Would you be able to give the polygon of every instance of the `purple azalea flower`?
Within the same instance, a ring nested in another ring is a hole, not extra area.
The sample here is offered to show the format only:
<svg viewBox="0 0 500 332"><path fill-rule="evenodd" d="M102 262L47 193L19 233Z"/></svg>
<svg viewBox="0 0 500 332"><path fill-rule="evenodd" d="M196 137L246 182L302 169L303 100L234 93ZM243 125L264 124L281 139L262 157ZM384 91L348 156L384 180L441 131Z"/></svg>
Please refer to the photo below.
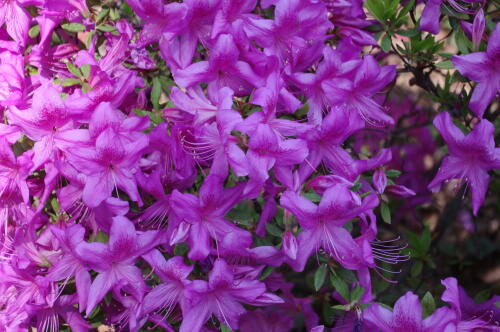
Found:
<svg viewBox="0 0 500 332"><path fill-rule="evenodd" d="M455 318L447 327L446 332L450 331L498 331L498 321L500 318L500 309L494 304L500 300L500 296L493 296L490 300L480 304L475 303L467 294L463 288L459 287L456 279L452 277L440 281L446 288L442 295L441 299L450 304L455 314Z"/></svg>
<svg viewBox="0 0 500 332"><path fill-rule="evenodd" d="M240 316L247 312L241 303L258 306L281 303L284 301L274 294L266 292L265 284L256 280L246 279L235 279L230 267L224 260L219 259L214 262L212 270L209 275L208 281L196 280L189 285L185 293L187 302L183 312L183 320L180 329L181 332L196 332L201 331L203 325L209 319L211 315L215 315L223 325L225 324L232 329L237 330Z"/></svg>
<svg viewBox="0 0 500 332"><path fill-rule="evenodd" d="M127 2L134 10L137 15L145 21L145 24L141 32L139 42L140 46L145 46L153 42L157 41L166 34L174 34L182 28L182 23L187 13L187 9L185 4L175 3L164 4L162 0L128 0Z"/></svg>
<svg viewBox="0 0 500 332"><path fill-rule="evenodd" d="M385 332L398 332L400 331L417 332L445 331L447 324L454 318L454 314L449 308L445 307L439 308L430 316L424 319L422 317L422 309L417 295L407 291L405 295L398 299L392 312L379 304L371 304L363 313L363 320L370 326Z"/></svg>
<svg viewBox="0 0 500 332"><path fill-rule="evenodd" d="M26 1L10 0L5 0L0 7L0 27L5 23L7 28L7 33L17 42L23 46L27 43L29 26L31 21L31 17L27 11L23 7L22 9L21 3Z"/></svg>
<svg viewBox="0 0 500 332"><path fill-rule="evenodd" d="M486 52L476 52L465 55L452 57L452 62L461 74L478 83L474 89L471 97L469 105L471 109L478 117L482 117L486 108L495 97L500 90L500 72L498 69L500 66L500 25L497 24L495 29L489 38Z"/></svg>
<svg viewBox="0 0 500 332"><path fill-rule="evenodd" d="M248 145L247 158L249 165L258 175L258 179L263 182L267 179L269 170L275 166L288 166L297 164L301 162L306 158L308 151L305 140L299 139L283 139L277 131L273 130L271 126L267 124L259 124L252 135Z"/></svg>
<svg viewBox="0 0 500 332"><path fill-rule="evenodd" d="M320 123L323 114L330 110L331 104L327 96L329 92L326 84L322 84L330 79L336 78L341 78L348 80L353 71L360 65L360 60L352 59L345 61L342 57L339 49L335 50L329 47L324 47L323 52L323 59L319 64L314 74L310 73L295 73L293 77L295 84L303 90L308 98L309 107L308 119L313 123Z"/></svg>
<svg viewBox="0 0 500 332"><path fill-rule="evenodd" d="M122 287L127 284L133 285L132 295L141 300L146 289L141 270L134 265L136 259L140 256L146 253L160 243L159 238L160 233L157 231L149 231L141 233L137 233L134 226L131 221L122 216L114 217L111 227L108 244L97 242L82 242L77 245L75 251L82 261L95 271L99 273L92 283L89 290L86 308L86 315L88 316L109 290L115 287Z"/></svg>
<svg viewBox="0 0 500 332"><path fill-rule="evenodd" d="M159 309L159 313L165 318L170 315L177 304L184 305L184 289L192 282L187 279L193 268L184 264L182 257L177 256L173 257L166 261L162 254L158 250L153 250L142 257L149 262L160 279L162 283L153 288L144 298L143 303L143 313L148 314Z"/></svg>
<svg viewBox="0 0 500 332"><path fill-rule="evenodd" d="M435 35L439 34L440 28L440 12L441 4L446 2L455 10L459 12L464 13L472 14L475 12L460 5L456 0L428 0L420 18L420 30L429 32ZM474 4L472 3L482 2L482 0L461 0L468 4Z"/></svg>
<svg viewBox="0 0 500 332"><path fill-rule="evenodd" d="M7 115L11 124L19 126L27 136L34 140L35 144L33 149L34 153L34 164L33 169L37 169L59 152L74 141L79 140L78 131L74 131L74 124L71 117L71 111L67 108L58 91L53 86L42 86L35 91L31 109L24 110L20 110L13 106L9 110Z"/></svg>
<svg viewBox="0 0 500 332"><path fill-rule="evenodd" d="M280 201L282 206L296 216L300 225L304 230L298 237L298 246L297 259L289 264L297 271L302 271L309 257L320 248L324 250L345 267L351 269L357 269L361 266L366 266L363 249L355 242L349 232L343 227L345 223L356 217L368 212L377 206L378 202L376 195L369 195L363 199L348 189L348 185L338 184L324 191L324 193L319 206L291 191L284 192Z"/></svg>
<svg viewBox="0 0 500 332"><path fill-rule="evenodd" d="M388 124L393 125L395 120L385 113L382 108L372 97L386 86L393 81L396 75L395 66L380 66L373 56L367 55L357 69L353 78L348 80L341 78L334 78L323 82L322 86L331 105L346 108L352 112L356 112L368 123L377 126Z"/></svg>
<svg viewBox="0 0 500 332"><path fill-rule="evenodd" d="M277 56L282 64L294 66L298 59L294 57L298 50L310 47L313 41L324 38L326 31L333 26L328 20L326 8L320 1L306 1L292 0L290 1L279 1L276 6L274 20L270 20L259 18L249 18L244 28L246 33L250 39L254 40L269 53Z"/></svg>
<svg viewBox="0 0 500 332"><path fill-rule="evenodd" d="M174 76L176 82L181 86L188 88L200 82L208 83L208 91L209 95L215 96L220 89L224 87L228 87L232 89L238 97L249 94L254 87L260 85L262 78L256 74L247 62L239 60L240 53L232 35L228 34L220 34L211 50L208 61L202 61L194 63L184 69L178 70Z"/></svg>
<svg viewBox="0 0 500 332"><path fill-rule="evenodd" d="M78 305L81 312L86 306L88 296L88 292L91 284L90 276L85 265L82 261L81 258L75 251L78 245L84 242L85 229L81 226L76 224L70 226L64 230L56 227L51 227L51 231L57 239L62 250L62 255L53 264L48 274L48 278L52 281L64 281L60 287L60 291L61 293L71 277L75 279L78 296Z"/></svg>
<svg viewBox="0 0 500 332"><path fill-rule="evenodd" d="M241 237L241 239L251 238L250 233L234 225L225 219L225 215L242 197L243 188L242 184L229 188L223 188L223 179L215 174L207 177L200 189L200 193L199 197L174 190L170 198L171 209L178 221L177 227L170 240L171 245L185 241L187 238L190 248L188 257L193 260L201 260L207 257L210 253L212 245L211 238L217 243L221 241L226 234L233 232Z"/></svg>
<svg viewBox="0 0 500 332"><path fill-rule="evenodd" d="M468 135L464 135L460 129L454 125L450 115L446 112L438 115L433 121L434 125L443 137L448 146L449 155L444 158L440 167L434 179L429 183L428 188L434 191L438 190L441 183L446 180L453 179L458 179L471 187L472 197L473 214L476 215L485 198L489 180L488 170L500 168L500 148L495 148L495 144L493 136L494 130L494 126L488 121L484 119L480 121Z"/></svg>

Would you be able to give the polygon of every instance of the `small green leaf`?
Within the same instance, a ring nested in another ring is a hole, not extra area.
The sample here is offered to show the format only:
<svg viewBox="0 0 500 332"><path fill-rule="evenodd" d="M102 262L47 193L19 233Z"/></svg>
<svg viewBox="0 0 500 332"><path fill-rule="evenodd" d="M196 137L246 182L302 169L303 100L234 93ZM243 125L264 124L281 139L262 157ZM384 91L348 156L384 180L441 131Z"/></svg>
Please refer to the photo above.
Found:
<svg viewBox="0 0 500 332"><path fill-rule="evenodd" d="M429 250L431 242L431 234L429 228L426 227L422 233L420 240L420 248L421 248L423 252L427 252Z"/></svg>
<svg viewBox="0 0 500 332"><path fill-rule="evenodd" d="M423 265L422 261L421 260L418 260L412 265L411 270L411 275L412 277L416 277L419 276L422 271Z"/></svg>
<svg viewBox="0 0 500 332"><path fill-rule="evenodd" d="M104 32L111 32L116 31L116 28L114 26L108 25L100 25L96 27L96 29Z"/></svg>
<svg viewBox="0 0 500 332"><path fill-rule="evenodd" d="M81 71L74 65L73 64L68 62L69 63L66 63L67 68L71 74L72 74L77 77L81 77L82 75Z"/></svg>
<svg viewBox="0 0 500 332"><path fill-rule="evenodd" d="M352 290L352 291L350 295L350 300L351 302L355 302L357 303L361 298L365 291L366 290L358 285Z"/></svg>
<svg viewBox="0 0 500 332"><path fill-rule="evenodd" d="M267 231L272 235L277 237L281 237L283 232L282 230L275 225L271 223L266 223L266 225L265 226Z"/></svg>
<svg viewBox="0 0 500 332"><path fill-rule="evenodd" d="M472 48L472 44L471 42L466 36L462 30L458 30L455 34L455 41L460 52L460 53L464 54L468 54L469 53L471 48Z"/></svg>
<svg viewBox="0 0 500 332"><path fill-rule="evenodd" d="M274 267L270 266L266 266L263 271L260 277L259 278L261 281L265 279L274 271Z"/></svg>
<svg viewBox="0 0 500 332"><path fill-rule="evenodd" d="M50 203L52 208L55 213L56 211L56 214L59 214L60 210L59 203L57 199L58 198L53 198Z"/></svg>
<svg viewBox="0 0 500 332"><path fill-rule="evenodd" d="M221 324L220 328L220 332L232 332L233 330L231 328L224 324Z"/></svg>
<svg viewBox="0 0 500 332"><path fill-rule="evenodd" d="M160 108L159 105L159 101L161 94L162 89L161 88L161 84L160 80L156 77L154 77L153 80L153 82L151 94L151 101L155 109L157 110Z"/></svg>
<svg viewBox="0 0 500 332"><path fill-rule="evenodd" d="M302 195L313 202L317 203L320 202L321 198L321 196L314 192L310 192L308 193L304 193L304 195Z"/></svg>
<svg viewBox="0 0 500 332"><path fill-rule="evenodd" d="M366 7L372 15L380 22L384 24L385 24L385 13L386 13L385 9L385 5L383 1L379 0L368 0L364 3Z"/></svg>
<svg viewBox="0 0 500 332"><path fill-rule="evenodd" d="M391 169L386 171L386 176L390 178L396 178L400 176L401 175L401 171L395 169Z"/></svg>
<svg viewBox="0 0 500 332"><path fill-rule="evenodd" d="M107 8L103 8L96 17L96 21L95 19L96 24L100 23L108 14L111 11Z"/></svg>
<svg viewBox="0 0 500 332"><path fill-rule="evenodd" d="M406 16L413 7L415 3L415 0L411 0L407 2L407 3L401 10L398 14L398 20L403 17Z"/></svg>
<svg viewBox="0 0 500 332"><path fill-rule="evenodd" d="M444 69L453 69L454 67L454 66L452 62L453 61L447 60L435 64L436 67Z"/></svg>
<svg viewBox="0 0 500 332"><path fill-rule="evenodd" d="M421 303L422 307L423 318L425 318L429 316L435 311L436 307L435 301L431 293L430 292L426 292L426 293L422 299Z"/></svg>
<svg viewBox="0 0 500 332"><path fill-rule="evenodd" d="M319 268L316 271L314 277L314 287L316 291L319 291L323 285L326 277L327 272L327 268L326 264L321 264Z"/></svg>
<svg viewBox="0 0 500 332"><path fill-rule="evenodd" d="M65 23L67 24L62 24L61 27L65 30L69 32L82 32L86 30L86 28L83 24L77 23Z"/></svg>
<svg viewBox="0 0 500 332"><path fill-rule="evenodd" d="M495 306L500 309L500 301L496 301L498 302L495 302Z"/></svg>
<svg viewBox="0 0 500 332"><path fill-rule="evenodd" d="M80 85L82 82L80 80L72 78L68 78L64 80L61 85L65 87L77 85Z"/></svg>
<svg viewBox="0 0 500 332"><path fill-rule="evenodd" d="M480 303L484 302L489 299L490 295L491 295L491 291L489 289L485 289L479 292L475 295L474 300L476 303Z"/></svg>
<svg viewBox="0 0 500 332"><path fill-rule="evenodd" d="M87 64L80 67L80 71L82 72L84 78L87 79L90 77L90 65Z"/></svg>
<svg viewBox="0 0 500 332"><path fill-rule="evenodd" d="M382 202L380 206L380 210L383 221L388 224L391 224L391 214L390 210L388 206L385 202Z"/></svg>
<svg viewBox="0 0 500 332"><path fill-rule="evenodd" d="M406 30L397 30L395 33L402 36L411 37L409 38L414 37L418 35L420 35L421 32L417 29L410 29Z"/></svg>
<svg viewBox="0 0 500 332"><path fill-rule="evenodd" d="M114 8L112 8L109 14L109 15L111 19L111 20L116 21L120 19L120 13L118 9Z"/></svg>
<svg viewBox="0 0 500 332"><path fill-rule="evenodd" d="M28 34L30 38L35 38L39 35L40 31L40 26L38 25L34 25L34 26L30 28Z"/></svg>
<svg viewBox="0 0 500 332"><path fill-rule="evenodd" d="M382 37L380 45L383 51L385 52L389 52L391 49L391 39L389 35L388 34L384 34L384 36Z"/></svg>
<svg viewBox="0 0 500 332"><path fill-rule="evenodd" d="M331 267L330 269L330 273L331 271L330 277L330 281L332 285L335 289L345 300L349 300L349 289L347 283L342 279L340 277Z"/></svg>
<svg viewBox="0 0 500 332"><path fill-rule="evenodd" d="M187 244L183 243L178 243L180 244L175 245L174 250L174 255L179 256L183 256L188 252L189 248Z"/></svg>
<svg viewBox="0 0 500 332"><path fill-rule="evenodd" d="M99 231L96 236L94 242L107 243L109 239L109 237L107 233L100 231Z"/></svg>

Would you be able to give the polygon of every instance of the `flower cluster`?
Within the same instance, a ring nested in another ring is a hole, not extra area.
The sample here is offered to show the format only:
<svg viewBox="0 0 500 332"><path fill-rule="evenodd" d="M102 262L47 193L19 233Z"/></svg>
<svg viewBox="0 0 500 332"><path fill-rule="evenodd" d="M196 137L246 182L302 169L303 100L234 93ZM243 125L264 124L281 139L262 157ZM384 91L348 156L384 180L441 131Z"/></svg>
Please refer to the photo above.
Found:
<svg viewBox="0 0 500 332"><path fill-rule="evenodd" d="M324 329L311 298L298 296L288 275L304 273L308 265L318 267L313 284L321 289L327 273L332 274L333 297L345 307L356 303L364 308L345 313L349 326L386 331L465 331L493 326L500 318L494 299L476 308L453 278L445 279L442 299L451 306L440 308L423 321L418 297L410 291L395 303L394 313L375 303L374 279L390 282L399 265L411 257L398 239L379 239L380 220L390 222L389 200L404 200L400 214L418 222L413 207L433 199L430 192L449 179L458 179L470 186L474 216L485 200L491 170L500 168L500 149L494 145L494 125L482 116L500 88L500 24L487 36L487 51L452 57L452 63L462 75L476 82L469 106L477 117L468 135L455 125L448 111L435 115L412 105L412 99L383 98L395 86L396 66L384 64L385 52L365 52L369 47L377 51L377 40L361 1L323 0L188 0L168 3L161 0L138 0L96 5L84 0L5 0L0 2L0 107L4 121L0 126L0 293L0 331L56 331L67 325L73 331L87 331L102 323L119 330L161 329L194 332L215 329L249 331L289 331L300 313L304 328L315 331ZM424 157L436 153L437 145L429 127L419 125L432 120L449 149L436 175L425 164ZM435 11L442 1L429 1L422 16L421 29L436 33ZM485 30L483 13L471 29L479 46ZM391 140L403 125L410 140L401 145Z"/></svg>

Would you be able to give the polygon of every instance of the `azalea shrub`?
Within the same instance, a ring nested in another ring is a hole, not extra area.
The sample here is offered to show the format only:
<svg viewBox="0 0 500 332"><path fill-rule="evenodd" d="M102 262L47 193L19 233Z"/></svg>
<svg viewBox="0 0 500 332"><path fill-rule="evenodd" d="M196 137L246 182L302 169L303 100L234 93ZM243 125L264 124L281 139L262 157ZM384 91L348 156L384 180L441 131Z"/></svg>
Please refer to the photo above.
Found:
<svg viewBox="0 0 500 332"><path fill-rule="evenodd" d="M500 1L479 0L194 0L174 1L152 0L0 0L0 164L0 331L276 331L360 331L406 332L500 331L499 267L500 213L500 114Z"/></svg>

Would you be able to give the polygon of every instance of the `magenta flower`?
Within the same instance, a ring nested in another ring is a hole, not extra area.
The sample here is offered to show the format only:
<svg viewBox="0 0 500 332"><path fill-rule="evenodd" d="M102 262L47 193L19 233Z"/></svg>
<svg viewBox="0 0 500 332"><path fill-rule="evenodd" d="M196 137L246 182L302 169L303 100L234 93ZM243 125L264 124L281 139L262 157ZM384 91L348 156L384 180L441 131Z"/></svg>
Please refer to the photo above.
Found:
<svg viewBox="0 0 500 332"><path fill-rule="evenodd" d="M144 298L143 303L143 313L148 314L159 309L159 313L166 317L170 315L177 304L184 304L184 289L192 282L187 279L193 268L192 266L186 266L183 261L182 257L176 256L166 261L160 252L156 250L152 250L149 254L144 255L144 259L154 268L154 272L158 275L162 283L153 288Z"/></svg>
<svg viewBox="0 0 500 332"><path fill-rule="evenodd" d="M455 319L450 323L448 327L450 331L472 331L494 331L498 330L498 319L500 319L500 309L494 304L500 300L500 296L496 295L486 302L479 304L469 297L463 288L459 286L456 278L450 277L441 281L441 284L445 286L446 288L442 295L441 299L449 304L455 313Z"/></svg>
<svg viewBox="0 0 500 332"><path fill-rule="evenodd" d="M462 75L478 83L474 89L471 97L469 105L471 109L478 117L482 117L486 108L495 97L500 90L500 56L500 25L497 24L495 29L489 38L486 52L478 52L460 56L453 56L452 61L454 65Z"/></svg>
<svg viewBox="0 0 500 332"><path fill-rule="evenodd" d="M450 115L446 112L438 115L434 120L434 125L444 139L448 146L449 155L443 159L442 163L434 179L429 183L428 188L434 191L439 190L439 186L443 181L451 179L458 179L470 186L472 194L472 200L473 214L476 215L480 207L484 201L489 181L488 171L493 169L500 168L500 148L495 148L495 144L493 136L494 130L494 126L488 121L484 119L480 121L468 135L464 135L460 129L454 125Z"/></svg>
<svg viewBox="0 0 500 332"><path fill-rule="evenodd" d="M170 199L171 209L179 221L177 228L170 240L170 245L188 240L190 247L188 257L193 260L200 260L205 258L210 254L212 246L212 239L217 242L221 242L226 234L233 232L237 234L243 239L250 238L250 233L234 225L225 219L225 216L232 206L242 198L242 193L243 187L241 184L230 188L223 188L223 179L216 175L212 175L206 178L201 188L199 197L174 190Z"/></svg>
<svg viewBox="0 0 500 332"><path fill-rule="evenodd" d="M146 289L141 270L134 265L136 259L140 256L145 254L160 243L159 238L160 233L156 231L149 231L141 233L137 233L133 224L129 220L122 216L114 217L109 236L109 243L106 244L98 242L83 242L78 244L75 250L76 254L81 257L82 261L95 271L99 273L90 286L86 308L86 314L89 315L95 307L103 298L109 290L115 287L122 287L127 284L132 285L132 295L141 300Z"/></svg>
<svg viewBox="0 0 500 332"><path fill-rule="evenodd" d="M28 38L28 34L29 26L31 21L31 17L27 11L21 6L20 2L25 2L27 1L10 0L2 1L2 5L0 7L0 27L5 23L7 28L7 32L10 36L10 37L23 46L25 46Z"/></svg>
<svg viewBox="0 0 500 332"><path fill-rule="evenodd" d="M420 30L429 32L435 35L439 33L440 29L440 22L441 4L446 2L455 10L459 12L464 13L473 14L475 11L470 10L459 4L459 2L455 0L428 0L422 13L420 21ZM478 3L482 2L482 0L460 0L469 4Z"/></svg>
<svg viewBox="0 0 500 332"><path fill-rule="evenodd" d="M48 274L48 278L52 281L64 281L60 287L60 293L62 291L70 279L74 277L77 289L79 309L83 311L86 306L91 281L90 276L85 265L82 261L82 258L75 251L78 245L84 242L85 228L76 224L70 226L64 230L52 226L51 231L59 243L59 245L62 250L62 254L57 261L54 262Z"/></svg>
<svg viewBox="0 0 500 332"><path fill-rule="evenodd" d="M371 304L363 313L363 318L366 323L373 328L386 332L398 332L402 331L413 332L423 332L444 331L448 323L453 320L454 314L449 308L445 307L439 308L430 316L424 319L422 317L422 309L417 295L408 292L397 301L392 312L379 304Z"/></svg>
<svg viewBox="0 0 500 332"><path fill-rule="evenodd" d="M33 169L37 169L59 152L71 143L80 139L77 131L73 131L74 125L71 115L71 110L67 108L58 91L53 86L42 86L35 91L33 98L32 106L30 109L20 110L15 107L10 107L7 115L11 124L21 127L24 133L29 137L35 141L34 150L34 164Z"/></svg>
<svg viewBox="0 0 500 332"><path fill-rule="evenodd" d="M148 0L144 1L134 0L129 0L128 3L134 10L138 16L146 22L140 35L139 42L141 46L145 46L153 42L157 41L163 36L168 33L172 34L178 32L182 27L182 23L187 13L187 9L185 4L175 3L165 4L160 0Z"/></svg>
<svg viewBox="0 0 500 332"><path fill-rule="evenodd" d="M331 105L346 108L352 112L356 112L368 123L377 126L394 124L394 119L385 113L383 109L372 97L395 79L396 73L395 66L380 66L373 56L368 55L363 60L356 71L352 80L339 77L324 81L322 87Z"/></svg>
<svg viewBox="0 0 500 332"><path fill-rule="evenodd" d="M232 35L228 34L220 34L217 39L214 46L212 47L208 61L202 61L194 63L184 69L175 72L174 78L179 85L188 88L200 82L208 83L208 94L214 97L222 87L228 87L232 89L238 97L249 94L253 88L261 82L262 78L256 74L248 63L239 59L240 53Z"/></svg>
<svg viewBox="0 0 500 332"><path fill-rule="evenodd" d="M362 247L355 242L349 232L343 227L346 222L369 211L377 206L378 202L376 195L369 195L363 199L353 192L349 190L347 185L339 184L327 189L324 193L319 206L289 190L283 194L280 201L282 206L296 216L300 225L304 230L298 237L298 243L297 260L290 262L295 271L302 271L309 257L320 248L324 250L345 267L351 269L356 269L374 262L365 262L366 258Z"/></svg>
<svg viewBox="0 0 500 332"><path fill-rule="evenodd" d="M208 281L196 280L191 283L185 293L188 302L183 310L183 320L180 328L180 332L197 332L201 330L205 322L209 319L211 315L215 315L221 323L226 325L234 330L238 329L238 325L239 317L247 311L241 303L252 305L268 305L284 302L281 298L271 293L267 293L265 285L257 280L245 279L236 279L231 269L223 259L216 260L210 273Z"/></svg>

